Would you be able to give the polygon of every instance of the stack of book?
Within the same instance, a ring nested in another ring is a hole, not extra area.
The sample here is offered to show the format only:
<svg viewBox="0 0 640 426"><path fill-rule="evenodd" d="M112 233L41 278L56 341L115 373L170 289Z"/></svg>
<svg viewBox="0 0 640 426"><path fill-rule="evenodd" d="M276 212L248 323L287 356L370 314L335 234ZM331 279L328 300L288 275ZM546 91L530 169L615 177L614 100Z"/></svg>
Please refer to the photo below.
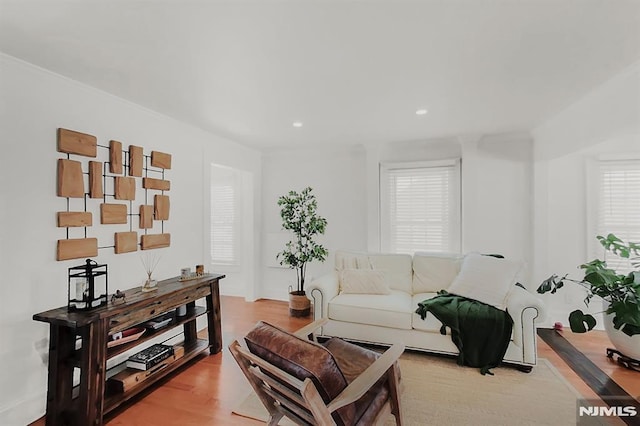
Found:
<svg viewBox="0 0 640 426"><path fill-rule="evenodd" d="M174 355L174 349L172 345L155 344L129 357L126 363L126 367L141 370L147 370L151 369L173 355Z"/></svg>

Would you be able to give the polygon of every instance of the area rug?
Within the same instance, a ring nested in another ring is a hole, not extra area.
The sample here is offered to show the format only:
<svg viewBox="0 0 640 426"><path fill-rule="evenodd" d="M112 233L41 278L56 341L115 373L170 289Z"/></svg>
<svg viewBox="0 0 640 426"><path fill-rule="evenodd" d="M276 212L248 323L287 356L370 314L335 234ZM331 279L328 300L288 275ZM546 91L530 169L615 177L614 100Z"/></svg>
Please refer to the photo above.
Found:
<svg viewBox="0 0 640 426"><path fill-rule="evenodd" d="M528 374L512 368L502 367L493 369L494 376L480 374L478 369L458 366L454 359L434 356L418 353L404 353L400 360L401 373L404 389L401 400L406 425L466 425L470 424L487 425L576 425L576 404L581 395L545 360L540 358L537 366ZM242 416L264 421L268 418L266 410L253 392L232 413ZM395 425L394 419L391 415L385 425ZM294 424L285 418L278 424L289 425Z"/></svg>

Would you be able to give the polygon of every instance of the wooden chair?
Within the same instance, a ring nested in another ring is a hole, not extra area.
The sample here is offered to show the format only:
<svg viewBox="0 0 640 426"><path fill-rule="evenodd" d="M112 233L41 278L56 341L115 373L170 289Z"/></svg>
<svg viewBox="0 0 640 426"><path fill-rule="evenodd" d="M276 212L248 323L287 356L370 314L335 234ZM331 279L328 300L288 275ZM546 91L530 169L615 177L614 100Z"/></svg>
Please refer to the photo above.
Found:
<svg viewBox="0 0 640 426"><path fill-rule="evenodd" d="M383 424L390 414L395 415L396 425L402 425L402 413L400 403L400 372L397 360L404 351L404 344L394 345L382 354L333 338L322 344L313 341L313 332L327 321L319 320L292 334L264 322L259 322L245 337L245 346L234 340L229 349L269 414L268 425L277 425L284 415L300 425L364 425Z"/></svg>

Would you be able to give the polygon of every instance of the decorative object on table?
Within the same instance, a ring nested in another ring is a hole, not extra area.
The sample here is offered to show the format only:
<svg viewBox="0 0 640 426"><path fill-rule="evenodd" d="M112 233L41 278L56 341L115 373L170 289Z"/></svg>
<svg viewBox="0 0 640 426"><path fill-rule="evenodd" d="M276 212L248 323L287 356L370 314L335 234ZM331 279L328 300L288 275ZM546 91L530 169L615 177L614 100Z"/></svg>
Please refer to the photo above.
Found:
<svg viewBox="0 0 640 426"><path fill-rule="evenodd" d="M126 303L126 296L124 292L121 292L118 288L115 293L111 296L111 302L114 303L118 300L120 300L124 303Z"/></svg>
<svg viewBox="0 0 640 426"><path fill-rule="evenodd" d="M584 277L580 280L570 279L566 274L561 278L554 274L543 282L537 289L538 293L548 293L555 294L567 281L576 283L587 290L587 295L584 301L587 307L594 296L598 296L603 299L605 311L605 328L610 339L617 350L609 349L606 351L611 358L614 354L623 354L624 358L619 360L620 364L631 363L640 364L640 244L631 242L626 243L613 234L609 234L607 237L597 236L598 240L605 250L605 260L596 259L579 267L584 270ZM578 309L572 312L569 316L570 327L573 332L582 333L592 330L596 324L596 320L593 316ZM607 267L606 259L607 253L626 259L632 259L631 264L636 270L625 275Z"/></svg>
<svg viewBox="0 0 640 426"><path fill-rule="evenodd" d="M146 273L147 273L147 278L142 288L142 292L146 292L153 291L157 289L157 281L152 279L152 274L158 264L160 260L160 256L154 253L146 256L141 257L141 260Z"/></svg>
<svg viewBox="0 0 640 426"><path fill-rule="evenodd" d="M204 277L210 275L204 271L204 265L199 264L195 266L195 272L192 272L190 267L181 268L180 276L179 281L187 281Z"/></svg>
<svg viewBox="0 0 640 426"><path fill-rule="evenodd" d="M172 345L155 344L129 357L126 363L127 368L131 368L139 370L147 370L151 369L174 354L174 349Z"/></svg>
<svg viewBox="0 0 640 426"><path fill-rule="evenodd" d="M106 264L100 264L90 259L86 259L85 264L78 266L68 268L68 311L83 311L93 309L107 304L108 286L108 272Z"/></svg>
<svg viewBox="0 0 640 426"><path fill-rule="evenodd" d="M134 341L141 337L145 333L146 329L143 327L136 327L128 329L121 332L116 333L109 335L109 340L106 347L110 348Z"/></svg>
<svg viewBox="0 0 640 426"><path fill-rule="evenodd" d="M181 279L188 278L191 274L191 268L189 267L184 267L186 268L181 268L180 277Z"/></svg>
<svg viewBox="0 0 640 426"><path fill-rule="evenodd" d="M316 236L324 234L328 220L317 214L317 202L310 186L300 192L292 191L278 199L278 204L281 208L280 214L282 221L282 228L293 232L294 238L285 244L285 250L277 254L280 264L296 270L297 280L297 288L295 292L290 286L290 296L289 307L290 315L294 317L307 317L310 313L310 301L307 297L304 289L307 264L315 259L322 262L326 259L328 251L315 241Z"/></svg>
<svg viewBox="0 0 640 426"><path fill-rule="evenodd" d="M185 316L187 312L187 308L186 305L182 305L177 308L176 309L176 315L179 316Z"/></svg>
<svg viewBox="0 0 640 426"><path fill-rule="evenodd" d="M158 330L167 326L172 323L173 317L173 313L167 313L146 322L142 325L151 331Z"/></svg>

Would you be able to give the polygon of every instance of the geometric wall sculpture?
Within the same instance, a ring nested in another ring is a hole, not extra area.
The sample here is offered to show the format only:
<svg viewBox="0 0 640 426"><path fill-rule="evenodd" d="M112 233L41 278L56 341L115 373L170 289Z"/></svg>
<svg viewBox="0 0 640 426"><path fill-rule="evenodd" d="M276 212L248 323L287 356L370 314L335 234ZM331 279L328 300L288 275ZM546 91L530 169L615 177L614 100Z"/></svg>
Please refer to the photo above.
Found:
<svg viewBox="0 0 640 426"><path fill-rule="evenodd" d="M66 159L58 159L57 176L57 195L61 197L76 198L83 198L85 193L84 188L84 182L82 168L80 162Z"/></svg>
<svg viewBox="0 0 640 426"><path fill-rule="evenodd" d="M143 168L143 149L140 147L131 145L129 148L129 176L141 177Z"/></svg>
<svg viewBox="0 0 640 426"><path fill-rule="evenodd" d="M140 214L139 229L149 229L153 227L153 222L154 206L150 205L140 205Z"/></svg>
<svg viewBox="0 0 640 426"><path fill-rule="evenodd" d="M85 133L59 128L57 132L57 151L66 154L66 158L59 158L57 165L57 195L66 198L66 211L57 211L57 226L66 229L66 238L58 240L56 256L57 260L64 260L97 256L98 249L113 248L117 254L137 251L139 247L146 250L170 246L170 234L165 231L165 223L170 217L170 199L163 192L170 190L170 181L165 179L165 171L172 168L172 154L152 150L150 155L145 155L142 147L134 145L123 148L123 142L110 139L108 146L100 145L96 137ZM93 215L99 212L101 225L125 225L129 229L116 229L113 235L113 243L98 244L97 238L86 237L93 224ZM73 228L84 228L84 238L71 238L69 233L79 233ZM140 236L133 228L137 224L145 232ZM96 158L100 161L88 161L86 157ZM100 199L99 203L91 203L90 199ZM111 200L121 200L127 203L115 203ZM72 160L71 156L81 156Z"/></svg>
<svg viewBox="0 0 640 426"><path fill-rule="evenodd" d="M60 128L58 131L58 151L63 153L74 154L95 158L97 155L97 138L94 136L70 130Z"/></svg>
<svg viewBox="0 0 640 426"><path fill-rule="evenodd" d="M160 195L155 195L154 200L154 220L169 220L170 201L168 196Z"/></svg>
<svg viewBox="0 0 640 426"><path fill-rule="evenodd" d="M154 249L158 248L167 247L170 245L170 234L167 233L163 234L149 234L141 236L141 246L142 250Z"/></svg>
<svg viewBox="0 0 640 426"><path fill-rule="evenodd" d="M127 204L100 204L101 220L101 224L127 224Z"/></svg>
<svg viewBox="0 0 640 426"><path fill-rule="evenodd" d="M166 191L170 190L170 181L152 178L143 178L143 188L148 189L152 189L157 190Z"/></svg>
<svg viewBox="0 0 640 426"><path fill-rule="evenodd" d="M117 141L111 140L109 147L109 157L110 173L115 174L123 174L123 163L122 156L123 158L122 147L122 143Z"/></svg>
<svg viewBox="0 0 640 426"><path fill-rule="evenodd" d="M89 196L92 198L101 198L104 196L102 178L103 178L102 169L102 162L93 161L89 161Z"/></svg>
<svg viewBox="0 0 640 426"><path fill-rule="evenodd" d="M58 240L57 251L57 261L80 258L93 257L97 256L98 245L97 244L97 238L85 238L81 239L70 239Z"/></svg>
<svg viewBox="0 0 640 426"><path fill-rule="evenodd" d="M115 177L115 200L135 200L135 179L131 177Z"/></svg>
<svg viewBox="0 0 640 426"><path fill-rule="evenodd" d="M67 212L58 212L57 217L57 227L88 227L92 226L92 212L81 212L69 211Z"/></svg>
<svg viewBox="0 0 640 426"><path fill-rule="evenodd" d="M171 155L166 153L155 151L151 151L151 166L160 168L165 169L171 169Z"/></svg>
<svg viewBox="0 0 640 426"><path fill-rule="evenodd" d="M117 232L114 237L115 241L115 253L119 254L124 253L137 251L138 247L137 236L137 232Z"/></svg>

